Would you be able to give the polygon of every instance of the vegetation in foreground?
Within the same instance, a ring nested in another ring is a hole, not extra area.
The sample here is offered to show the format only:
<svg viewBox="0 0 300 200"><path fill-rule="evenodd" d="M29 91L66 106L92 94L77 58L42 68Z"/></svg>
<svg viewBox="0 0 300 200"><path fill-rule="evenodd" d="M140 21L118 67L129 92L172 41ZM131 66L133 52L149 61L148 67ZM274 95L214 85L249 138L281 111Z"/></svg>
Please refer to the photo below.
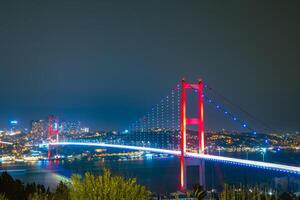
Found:
<svg viewBox="0 0 300 200"><path fill-rule="evenodd" d="M46 190L43 185L30 184L24 185L20 180L14 180L7 172L3 172L0 177L0 200L39 200L105 200L118 200L122 199L125 200L134 199L147 200L151 198L151 192L144 187L138 184L135 179L130 179L126 180L122 177L118 176L112 176L109 170L105 170L102 176L95 176L90 173L86 173L82 179L79 175L73 175L70 182L66 183L60 182L54 192L52 192L48 189Z"/></svg>
<svg viewBox="0 0 300 200"><path fill-rule="evenodd" d="M253 187L249 187L241 186L237 187L234 185L229 185L225 184L224 187L223 191L218 194L218 199L221 200L300 200L300 197L298 197L294 194L289 192L284 192L280 194L278 192L274 191L272 192L265 188L261 188L258 186Z"/></svg>
<svg viewBox="0 0 300 200"><path fill-rule="evenodd" d="M60 182L57 187L53 192L41 185L33 183L24 185L21 181L13 179L7 172L3 172L0 176L0 200L87 200L137 200L135 199L142 200L155 199L145 187L138 184L135 179L130 179L126 180L122 177L118 176L112 176L109 170L105 170L102 176L96 176L90 173L86 173L83 178L78 175L73 175L68 183ZM270 193L270 191L264 188L257 187L250 187L229 185L225 184L223 191L218 193L206 192L201 185L197 184L193 186L193 191L180 195L177 193L169 194L171 195L156 196L156 198L165 200L172 199L178 199L182 198L198 200L202 200L206 199L213 200L290 200L300 200L295 194L286 192L281 194L274 192Z"/></svg>
<svg viewBox="0 0 300 200"><path fill-rule="evenodd" d="M209 191L205 191L201 185L195 184L192 192L187 191L186 195L180 195L177 193L170 194L173 196L164 196L160 199L165 200L176 199L196 200L300 200L300 196L297 197L296 194L288 192L279 193L275 191L271 191L264 187L254 186L254 187L239 185L241 186L231 185L225 184L223 190L223 191L217 193Z"/></svg>

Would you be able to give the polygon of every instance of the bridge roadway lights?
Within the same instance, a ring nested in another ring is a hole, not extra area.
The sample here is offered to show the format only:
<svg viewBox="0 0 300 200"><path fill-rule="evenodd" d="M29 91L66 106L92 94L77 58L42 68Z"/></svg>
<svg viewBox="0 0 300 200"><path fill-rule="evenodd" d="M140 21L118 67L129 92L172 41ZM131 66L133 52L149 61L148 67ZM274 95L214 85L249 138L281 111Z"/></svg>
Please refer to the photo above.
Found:
<svg viewBox="0 0 300 200"><path fill-rule="evenodd" d="M185 157L197 158L200 159L213 161L218 162L222 162L230 164L234 164L251 167L255 167L265 169L284 172L292 174L296 174L300 175L300 166L293 166L273 163L265 162L235 158L205 154L192 153L188 152L187 152ZM53 145L64 146L64 145L83 146L104 147L113 148L129 149L131 150L146 151L158 153L163 153L173 155L180 157L181 156L181 152L177 150L171 150L154 148L146 147L135 146L123 145L112 144L100 143L78 142L55 142L53 143L48 143L48 145Z"/></svg>
<svg viewBox="0 0 300 200"><path fill-rule="evenodd" d="M124 145L111 144L101 143L77 142L54 142L47 145L53 145L62 146L66 145L85 146L116 148L135 150L142 151L146 151L158 153L162 153L174 155L180 157L181 170L180 173L180 189L184 190L186 187L186 166L197 165L202 168L199 168L200 182L205 187L205 176L200 175L205 175L205 171L204 164L191 163L190 160L193 160L197 159L202 161L206 160L242 166L259 168L266 170L266 169L291 174L300 175L300 167L265 162L248 160L213 155L194 153L187 152L183 158L181 155L181 151L175 150L160 149L156 148L145 147ZM193 158L189 160L188 158Z"/></svg>
<svg viewBox="0 0 300 200"><path fill-rule="evenodd" d="M14 143L8 142L0 141L0 144L12 145Z"/></svg>

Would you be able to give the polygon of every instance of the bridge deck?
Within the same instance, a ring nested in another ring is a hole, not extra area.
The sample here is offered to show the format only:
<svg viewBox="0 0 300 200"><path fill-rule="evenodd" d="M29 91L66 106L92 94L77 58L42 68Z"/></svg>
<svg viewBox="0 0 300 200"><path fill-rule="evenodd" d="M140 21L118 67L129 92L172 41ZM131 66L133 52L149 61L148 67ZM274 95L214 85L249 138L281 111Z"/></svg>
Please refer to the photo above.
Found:
<svg viewBox="0 0 300 200"><path fill-rule="evenodd" d="M6 144L11 145L14 144L10 142L0 141L0 144Z"/></svg>
<svg viewBox="0 0 300 200"><path fill-rule="evenodd" d="M190 157L195 158L216 161L223 162L232 164L236 164L244 166L254 167L259 168L273 170L300 175L300 167L280 164L265 162L249 160L219 156L213 155L203 154L191 153L187 152L185 157ZM87 146L104 147L117 148L134 150L145 151L160 153L172 154L173 155L180 156L180 151L154 148L146 147L135 146L121 145L114 144L98 143L75 142L60 142L58 143L49 143L49 145L80 145Z"/></svg>

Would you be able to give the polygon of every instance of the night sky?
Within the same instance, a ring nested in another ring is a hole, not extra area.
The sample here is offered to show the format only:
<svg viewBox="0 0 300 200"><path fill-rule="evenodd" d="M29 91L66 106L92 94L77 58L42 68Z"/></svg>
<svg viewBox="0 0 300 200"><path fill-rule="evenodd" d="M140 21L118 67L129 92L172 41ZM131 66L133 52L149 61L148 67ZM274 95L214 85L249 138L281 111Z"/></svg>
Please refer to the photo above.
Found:
<svg viewBox="0 0 300 200"><path fill-rule="evenodd" d="M20 121L21 125L29 127L29 120L44 118L51 113L58 115L62 118L80 120L85 124L100 129L122 128L147 111L183 77L190 81L195 81L200 78L231 100L265 122L276 130L297 131L300 127L300 69L299 64L300 42L300 8L295 1L272 1L222 1L218 3L210 1L98 1L1 1L0 6L0 128L7 126L8 122L13 119ZM219 128L220 124L212 116L208 120L207 128Z"/></svg>

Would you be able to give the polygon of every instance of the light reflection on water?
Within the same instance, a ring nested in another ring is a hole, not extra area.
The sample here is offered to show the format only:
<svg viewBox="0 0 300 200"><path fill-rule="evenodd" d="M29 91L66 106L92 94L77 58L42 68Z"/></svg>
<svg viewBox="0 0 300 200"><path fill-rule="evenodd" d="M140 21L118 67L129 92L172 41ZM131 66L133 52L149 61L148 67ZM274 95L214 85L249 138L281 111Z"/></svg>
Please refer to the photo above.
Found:
<svg viewBox="0 0 300 200"><path fill-rule="evenodd" d="M175 158L170 158L147 160L121 161L114 160L98 161L90 161L84 160L71 162L67 161L51 162L43 161L24 163L0 163L0 170L7 171L15 178L19 179L24 182L36 182L48 186L53 190L60 181L67 181L73 173L84 175L83 174L88 171L96 174L100 174L104 168L110 169L114 175L120 175L129 178L137 178L139 183L145 185L153 191L159 193L176 191L179 187L179 159ZM294 176L283 174L278 172L235 166L206 161L206 168L205 175L207 188L220 188L223 183L240 183L253 185L257 183L262 183L276 187L276 181L283 182L287 179L293 183L286 186L279 186L283 189L288 190L300 191L300 176ZM281 160L286 163L291 163L295 165L300 165L299 154L289 154L283 153L276 155L276 160L272 154L266 155L267 160L277 162ZM194 183L198 182L199 170L195 167L188 167L188 186L191 187ZM260 159L260 155L255 155L249 154L249 159L255 159L256 156ZM243 158L246 155L235 154L235 157Z"/></svg>

